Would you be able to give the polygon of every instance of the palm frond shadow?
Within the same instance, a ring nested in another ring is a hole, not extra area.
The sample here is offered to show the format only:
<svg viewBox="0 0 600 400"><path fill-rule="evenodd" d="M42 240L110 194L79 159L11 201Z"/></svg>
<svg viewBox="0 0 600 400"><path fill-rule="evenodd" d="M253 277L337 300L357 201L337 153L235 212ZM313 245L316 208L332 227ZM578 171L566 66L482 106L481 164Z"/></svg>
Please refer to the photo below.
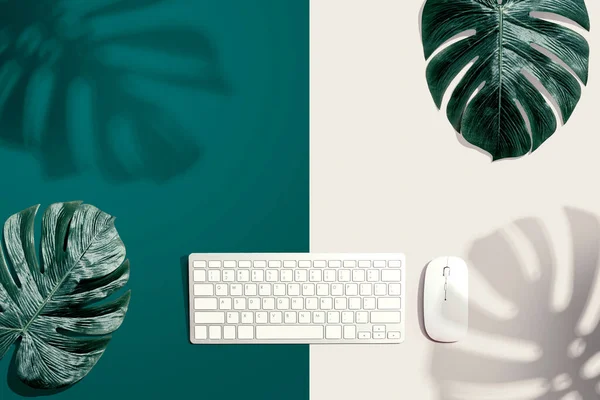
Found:
<svg viewBox="0 0 600 400"><path fill-rule="evenodd" d="M474 242L469 253L469 264L503 297L517 306L518 312L514 318L506 320L495 318L470 303L469 329L499 340L514 340L535 343L541 351L538 359L528 362L503 359L453 346L436 346L430 369L439 387L440 398L444 400L502 398L533 398L545 400L558 400L569 394L578 393L581 399L599 398L600 376L586 378L582 373L584 366L600 349L600 330L597 325L592 332L584 336L578 334L578 322L588 305L599 268L600 236L600 223L597 217L585 211L570 208L565 211L571 230L573 270L573 290L569 305L562 311L552 311L550 304L552 296L556 262L543 221L531 218L516 221L514 227L528 239L539 261L539 279L531 280L526 278L518 255L509 241L504 230L497 231ZM510 395L504 391L510 385L534 380L543 381L541 393L535 396ZM466 387L467 392L476 387L475 392L468 395L460 389ZM572 353L575 344L579 350Z"/></svg>
<svg viewBox="0 0 600 400"><path fill-rule="evenodd" d="M96 168L110 180L123 181L146 179L161 182L181 174L198 161L202 152L197 140L164 105L165 96L146 96L148 90L161 93L166 88L196 93L228 94L217 50L206 33L191 25L171 10L176 2L161 0L122 0L41 2L37 0L7 0L0 4L0 144L31 152L39 159L44 173L48 178L61 178L91 167Z"/></svg>

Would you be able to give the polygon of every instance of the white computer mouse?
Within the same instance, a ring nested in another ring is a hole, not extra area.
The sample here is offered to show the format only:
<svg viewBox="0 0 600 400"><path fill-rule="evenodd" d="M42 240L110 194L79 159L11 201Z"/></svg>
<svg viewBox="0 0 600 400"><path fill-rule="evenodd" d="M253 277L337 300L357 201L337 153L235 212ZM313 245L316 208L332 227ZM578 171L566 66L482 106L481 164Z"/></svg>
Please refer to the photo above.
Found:
<svg viewBox="0 0 600 400"><path fill-rule="evenodd" d="M423 308L425 329L430 338L439 342L457 342L466 336L468 329L468 269L466 263L458 257L440 257L433 260L427 265L424 279Z"/></svg>

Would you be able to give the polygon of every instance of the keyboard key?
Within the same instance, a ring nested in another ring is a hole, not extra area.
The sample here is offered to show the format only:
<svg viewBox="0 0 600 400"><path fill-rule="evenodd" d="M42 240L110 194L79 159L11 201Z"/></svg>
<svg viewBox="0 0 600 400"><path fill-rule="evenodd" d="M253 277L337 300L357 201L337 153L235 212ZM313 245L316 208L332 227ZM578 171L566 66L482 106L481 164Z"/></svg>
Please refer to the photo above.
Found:
<svg viewBox="0 0 600 400"><path fill-rule="evenodd" d="M346 311L342 312L342 323L346 324L350 324L354 323L354 312L350 311Z"/></svg>
<svg viewBox="0 0 600 400"><path fill-rule="evenodd" d="M310 312L304 311L298 313L298 322L302 324L310 324L311 322L311 316Z"/></svg>
<svg viewBox="0 0 600 400"><path fill-rule="evenodd" d="M389 269L381 271L381 280L384 282L400 282L401 280L401 270L398 270Z"/></svg>
<svg viewBox="0 0 600 400"><path fill-rule="evenodd" d="M294 260L287 260L283 262L283 267L286 268L295 268L296 266L296 261Z"/></svg>
<svg viewBox="0 0 600 400"><path fill-rule="evenodd" d="M388 332L387 336L389 340L390 339L400 339L400 332Z"/></svg>
<svg viewBox="0 0 600 400"><path fill-rule="evenodd" d="M278 340L311 339L323 339L323 326L291 326L282 325L278 326L256 326L256 338L263 340L273 340L280 339Z"/></svg>
<svg viewBox="0 0 600 400"><path fill-rule="evenodd" d="M316 310L318 307L318 303L317 298L313 297L308 297L310 298L306 298L305 303L306 307L304 307L308 310Z"/></svg>
<svg viewBox="0 0 600 400"><path fill-rule="evenodd" d="M326 329L326 338L329 339L341 339L342 337L342 327L340 326L327 326Z"/></svg>
<svg viewBox="0 0 600 400"><path fill-rule="evenodd" d="M399 284L389 284L388 287L388 291L389 295L397 296L401 295L401 285Z"/></svg>
<svg viewBox="0 0 600 400"><path fill-rule="evenodd" d="M254 264L254 268L266 268L267 262L263 260L257 260L259 261L254 261L253 266Z"/></svg>
<svg viewBox="0 0 600 400"><path fill-rule="evenodd" d="M344 326L344 339L355 339L356 337L356 327L354 326Z"/></svg>
<svg viewBox="0 0 600 400"><path fill-rule="evenodd" d="M386 329L385 325L374 325L373 327L372 325L372 330L374 333L377 332L385 332L386 330Z"/></svg>
<svg viewBox="0 0 600 400"><path fill-rule="evenodd" d="M261 300L258 298L249 298L248 301L248 308L251 310L259 310L261 306Z"/></svg>
<svg viewBox="0 0 600 400"><path fill-rule="evenodd" d="M210 326L209 329L209 338L212 339L221 339L221 327L219 326Z"/></svg>
<svg viewBox="0 0 600 400"><path fill-rule="evenodd" d="M255 282L263 282L264 280L264 270L257 269L253 269L252 272L252 281Z"/></svg>
<svg viewBox="0 0 600 400"><path fill-rule="evenodd" d="M351 271L347 270L339 270L338 273L338 280L341 282L349 282L351 279Z"/></svg>
<svg viewBox="0 0 600 400"><path fill-rule="evenodd" d="M360 295L363 296L371 296L372 294L372 284L368 283L364 283L360 284Z"/></svg>
<svg viewBox="0 0 600 400"><path fill-rule="evenodd" d="M361 308L361 298L357 297L353 297L349 299L349 301L348 308L351 310L357 310Z"/></svg>
<svg viewBox="0 0 600 400"><path fill-rule="evenodd" d="M364 298L363 301L363 306L365 310L372 310L376 308L376 299L372 297L368 297L370 298Z"/></svg>
<svg viewBox="0 0 600 400"><path fill-rule="evenodd" d="M197 324L221 324L225 322L225 312L195 312L194 317L194 322Z"/></svg>
<svg viewBox="0 0 600 400"><path fill-rule="evenodd" d="M377 260L373 261L373 266L376 268L385 268L386 266L386 261L384 260Z"/></svg>
<svg viewBox="0 0 600 400"><path fill-rule="evenodd" d="M236 268L237 264L237 262L235 261L224 261L223 263L223 267L226 268Z"/></svg>
<svg viewBox="0 0 600 400"><path fill-rule="evenodd" d="M257 285L253 283L251 284L245 284L244 286L244 290L245 296L255 296L257 293Z"/></svg>
<svg viewBox="0 0 600 400"><path fill-rule="evenodd" d="M325 270L324 272L324 276L323 280L326 282L335 282L336 280L336 272L333 270Z"/></svg>
<svg viewBox="0 0 600 400"><path fill-rule="evenodd" d="M401 299L396 297L394 298L379 298L378 301L378 309L385 310L400 310L401 306Z"/></svg>
<svg viewBox="0 0 600 400"><path fill-rule="evenodd" d="M262 301L262 309L267 310L273 310L275 307L275 299L273 298L263 298Z"/></svg>
<svg viewBox="0 0 600 400"><path fill-rule="evenodd" d="M284 313L284 322L287 324L295 324L297 321L297 315L295 311L288 311Z"/></svg>
<svg viewBox="0 0 600 400"><path fill-rule="evenodd" d="M194 309L199 310L216 310L217 308L217 299L215 298L198 298L194 299Z"/></svg>
<svg viewBox="0 0 600 400"><path fill-rule="evenodd" d="M385 333L379 332L375 333L373 335L374 340L375 339L385 339Z"/></svg>
<svg viewBox="0 0 600 400"><path fill-rule="evenodd" d="M269 323L274 324L278 324L282 322L282 313L279 311L273 311L269 313Z"/></svg>
<svg viewBox="0 0 600 400"><path fill-rule="evenodd" d="M371 261L369 260L360 260L358 263L359 268L370 268L371 266Z"/></svg>
<svg viewBox="0 0 600 400"><path fill-rule="evenodd" d="M317 284L317 295L320 296L328 296L329 294L329 285L325 283L323 284Z"/></svg>
<svg viewBox="0 0 600 400"><path fill-rule="evenodd" d="M206 268L207 266L207 262L205 261L194 261L193 263L193 267L196 268Z"/></svg>
<svg viewBox="0 0 600 400"><path fill-rule="evenodd" d="M340 317L339 312L335 311L330 311L328 312L327 313L327 323L330 324L336 324L340 322Z"/></svg>
<svg viewBox="0 0 600 400"><path fill-rule="evenodd" d="M337 310L343 310L347 309L347 299L345 298L336 298L334 302L334 308Z"/></svg>
<svg viewBox="0 0 600 400"><path fill-rule="evenodd" d="M234 282L235 280L235 272L232 270L226 270L222 271L222 276L223 282Z"/></svg>
<svg viewBox="0 0 600 400"><path fill-rule="evenodd" d="M273 285L273 295L276 296L285 296L286 294L286 284L278 283L277 283Z"/></svg>
<svg viewBox="0 0 600 400"><path fill-rule="evenodd" d="M321 298L320 301L320 309L323 310L328 310L332 309L333 305L333 301L332 298Z"/></svg>
<svg viewBox="0 0 600 400"><path fill-rule="evenodd" d="M215 294L218 296L227 296L228 294L228 286L225 284L217 284L215 287Z"/></svg>
<svg viewBox="0 0 600 400"><path fill-rule="evenodd" d="M343 265L346 268L355 268L357 264L355 260L344 260Z"/></svg>
<svg viewBox="0 0 600 400"><path fill-rule="evenodd" d="M256 312L255 316L257 325L258 324L266 324L267 322L267 312L261 311L260 312Z"/></svg>
<svg viewBox="0 0 600 400"><path fill-rule="evenodd" d="M242 296L243 286L240 284L231 284L230 287L230 295L235 296Z"/></svg>
<svg viewBox="0 0 600 400"><path fill-rule="evenodd" d="M238 338L242 340L246 340L253 339L254 337L254 327L252 326L238 326Z"/></svg>
<svg viewBox="0 0 600 400"><path fill-rule="evenodd" d="M268 270L266 276L266 281L269 282L278 282L279 280L279 271L277 270Z"/></svg>
<svg viewBox="0 0 600 400"><path fill-rule="evenodd" d="M214 295L213 286L212 284L195 284L194 287L194 295L197 296L212 296Z"/></svg>
<svg viewBox="0 0 600 400"><path fill-rule="evenodd" d="M352 281L357 282L361 282L365 281L365 270L357 269L352 271Z"/></svg>
<svg viewBox="0 0 600 400"><path fill-rule="evenodd" d="M315 293L315 288L314 284L310 283L306 284L303 284L302 287L302 295L305 296L313 296Z"/></svg>
<svg viewBox="0 0 600 400"><path fill-rule="evenodd" d="M400 323L401 319L400 312L384 311L374 311L370 313L371 323Z"/></svg>
<svg viewBox="0 0 600 400"><path fill-rule="evenodd" d="M377 270L371 270L367 271L367 280L370 282L378 282L379 280L379 271Z"/></svg>
<svg viewBox="0 0 600 400"><path fill-rule="evenodd" d="M331 260L328 262L328 266L331 268L340 268L342 264L341 265L341 261L337 260Z"/></svg>
<svg viewBox="0 0 600 400"><path fill-rule="evenodd" d="M280 273L280 278L281 282L292 282L293 280L293 272L290 270L281 270Z"/></svg>
<svg viewBox="0 0 600 400"><path fill-rule="evenodd" d="M271 284L269 283L263 283L258 286L258 292L260 296L270 296L271 294Z"/></svg>
<svg viewBox="0 0 600 400"><path fill-rule="evenodd" d="M370 339L371 337L371 333L369 332L359 332L358 334L358 338L361 339Z"/></svg>
<svg viewBox="0 0 600 400"><path fill-rule="evenodd" d="M219 270L209 270L208 273L209 281L212 282L220 282L221 280L221 271Z"/></svg>
<svg viewBox="0 0 600 400"><path fill-rule="evenodd" d="M367 323L368 323L368 312L362 311L358 311L360 312L356 312L356 323L360 324Z"/></svg>
<svg viewBox="0 0 600 400"><path fill-rule="evenodd" d="M195 334L195 338L199 340L203 340L207 339L207 327L205 326L195 326L194 329Z"/></svg>
<svg viewBox="0 0 600 400"><path fill-rule="evenodd" d="M332 296L342 296L343 294L343 285L339 283L334 283L336 284L331 284L331 292Z"/></svg>
<svg viewBox="0 0 600 400"><path fill-rule="evenodd" d="M238 269L237 274L237 281L240 282L248 282L250 279L250 271L248 270L242 269Z"/></svg>
<svg viewBox="0 0 600 400"><path fill-rule="evenodd" d="M299 261L299 267L302 268L311 268L312 262L307 260L301 260L303 261ZM326 262L322 261L315 261L314 263L314 267L318 268L322 268L326 265L323 264Z"/></svg>
<svg viewBox="0 0 600 400"><path fill-rule="evenodd" d="M195 282L202 282L206 281L206 271L204 270L194 270L193 273L193 278Z"/></svg>
<svg viewBox="0 0 600 400"><path fill-rule="evenodd" d="M373 285L375 286L375 290L374 292L376 296L382 296L386 295L387 287L387 285L378 283L378 284Z"/></svg>
<svg viewBox="0 0 600 400"><path fill-rule="evenodd" d="M239 316L238 312L228 312L227 315L227 323L230 324L235 324L239 323Z"/></svg>
<svg viewBox="0 0 600 400"><path fill-rule="evenodd" d="M292 303L292 307L290 307L294 310L300 310L304 309L304 299L299 297L294 297L296 298L292 298L291 305Z"/></svg>
<svg viewBox="0 0 600 400"><path fill-rule="evenodd" d="M277 309L282 310L286 310L290 308L290 302L289 298L279 298L277 301Z"/></svg>
<svg viewBox="0 0 600 400"><path fill-rule="evenodd" d="M325 322L325 312L321 311L317 311L313 312L313 323L318 324L324 324Z"/></svg>
<svg viewBox="0 0 600 400"><path fill-rule="evenodd" d="M403 263L399 260L390 260L388 263L388 267L391 268L401 268L402 264Z"/></svg>
<svg viewBox="0 0 600 400"><path fill-rule="evenodd" d="M350 284L346 284L345 287L345 295L348 296L354 296L358 295L358 285L354 283Z"/></svg>
<svg viewBox="0 0 600 400"><path fill-rule="evenodd" d="M254 323L254 314L251 312L242 312L241 315L241 322L244 324L250 324Z"/></svg>
<svg viewBox="0 0 600 400"><path fill-rule="evenodd" d="M309 274L309 278L310 282L318 282L322 281L322 270L318 270L312 269Z"/></svg>
<svg viewBox="0 0 600 400"><path fill-rule="evenodd" d="M282 262L278 260L270 260L268 263L268 267L271 268L281 268L282 264Z"/></svg>
<svg viewBox="0 0 600 400"><path fill-rule="evenodd" d="M297 282L306 282L307 280L307 271L305 270L295 270L294 273L294 280Z"/></svg>
<svg viewBox="0 0 600 400"><path fill-rule="evenodd" d="M235 298L234 301L234 309L239 310L245 310L246 308L246 298Z"/></svg>
<svg viewBox="0 0 600 400"><path fill-rule="evenodd" d="M244 260L242 260L238 262L239 269L240 268L251 268L252 266L252 261Z"/></svg>
<svg viewBox="0 0 600 400"><path fill-rule="evenodd" d="M208 263L208 267L211 268L221 268L221 261L217 260L215 261L209 261Z"/></svg>
<svg viewBox="0 0 600 400"><path fill-rule="evenodd" d="M232 307L232 302L231 298L221 298L219 304L219 308L222 310L230 310Z"/></svg>
<svg viewBox="0 0 600 400"><path fill-rule="evenodd" d="M287 285L288 295L292 296L296 296L300 295L300 285L295 283L293 284L289 284Z"/></svg>

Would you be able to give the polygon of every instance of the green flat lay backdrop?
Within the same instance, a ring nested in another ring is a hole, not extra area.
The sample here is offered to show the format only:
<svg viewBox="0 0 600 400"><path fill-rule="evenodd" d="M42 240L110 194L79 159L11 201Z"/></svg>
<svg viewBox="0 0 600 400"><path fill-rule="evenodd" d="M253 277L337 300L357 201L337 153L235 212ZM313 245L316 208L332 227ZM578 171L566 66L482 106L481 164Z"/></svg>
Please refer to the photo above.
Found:
<svg viewBox="0 0 600 400"><path fill-rule="evenodd" d="M309 346L206 346L189 344L187 321L187 255L192 252L301 252L309 250L309 11L308 0L166 0L157 6L146 0L121 0L137 4L133 10L112 8L83 17L67 19L67 30L87 29L99 36L123 32L129 42L117 35L106 43L99 41L81 42L99 48L84 61L76 58L90 49L67 51L70 46L50 41L48 45L63 67L45 79L13 89L22 96L8 97L0 123L0 164L4 189L0 201L0 219L33 205L81 199L117 217L116 224L131 262L131 303L125 320L91 374L69 389L50 394L31 391L19 385L8 371L12 350L0 362L0 399L6 400L43 394L59 399L195 398L200 399L309 399ZM11 1L0 3L0 13L12 7L23 25L42 25L24 42L38 44L36 31L48 36L44 26L48 12L39 5L48 3L67 8L79 3L71 0L43 1ZM197 31L207 43L185 44L180 38ZM35 61L26 68L23 80L37 70ZM45 123L38 123L45 108L51 112ZM185 58L200 57L200 64L186 64ZM44 104L50 86L56 95ZM93 87L97 95L92 102L87 88ZM198 82L188 76L196 71L201 78ZM147 141L142 150L130 144ZM137 127L137 139L132 139L131 126ZM183 59L170 58L176 50ZM35 139L24 140L26 133Z"/></svg>

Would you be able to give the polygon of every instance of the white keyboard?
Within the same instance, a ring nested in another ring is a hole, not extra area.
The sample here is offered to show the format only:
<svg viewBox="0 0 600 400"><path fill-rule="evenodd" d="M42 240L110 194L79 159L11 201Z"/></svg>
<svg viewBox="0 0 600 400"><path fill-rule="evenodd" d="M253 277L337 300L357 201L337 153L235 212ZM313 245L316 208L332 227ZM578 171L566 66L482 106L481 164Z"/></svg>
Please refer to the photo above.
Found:
<svg viewBox="0 0 600 400"><path fill-rule="evenodd" d="M324 254L294 253L200 254L189 255L190 340L195 344L258 343L301 343L305 344L352 343L401 343L404 339L405 258L403 254Z"/></svg>

